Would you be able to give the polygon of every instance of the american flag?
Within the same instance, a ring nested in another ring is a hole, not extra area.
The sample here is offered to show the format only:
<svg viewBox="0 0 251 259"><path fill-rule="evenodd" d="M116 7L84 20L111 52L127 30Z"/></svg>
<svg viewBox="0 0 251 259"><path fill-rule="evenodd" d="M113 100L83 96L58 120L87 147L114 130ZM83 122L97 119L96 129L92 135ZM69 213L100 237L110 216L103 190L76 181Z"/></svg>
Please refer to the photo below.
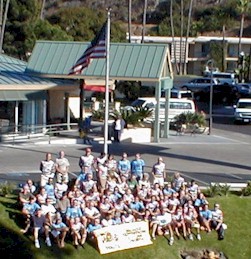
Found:
<svg viewBox="0 0 251 259"><path fill-rule="evenodd" d="M69 75L73 75L80 74L84 68L88 67L92 59L106 58L106 44L107 26L107 22L105 22L99 33L93 40L91 43L87 48L83 54L77 61L74 66L70 69Z"/></svg>

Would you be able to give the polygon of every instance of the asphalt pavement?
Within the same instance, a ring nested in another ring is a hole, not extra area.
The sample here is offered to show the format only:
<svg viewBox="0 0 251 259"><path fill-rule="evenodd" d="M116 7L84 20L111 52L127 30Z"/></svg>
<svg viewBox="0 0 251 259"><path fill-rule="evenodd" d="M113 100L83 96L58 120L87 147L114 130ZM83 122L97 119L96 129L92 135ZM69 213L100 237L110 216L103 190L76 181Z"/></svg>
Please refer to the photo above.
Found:
<svg viewBox="0 0 251 259"><path fill-rule="evenodd" d="M251 139L249 135L218 129L212 129L211 135L201 134L192 135L188 134L182 135L178 135L172 131L167 139L161 138L160 143L132 143L126 142L109 144L108 150L118 160L121 156L123 152L127 152L129 159L132 160L136 153L140 153L146 163L145 172L151 172L152 165L156 162L158 157L162 156L166 165L168 177L172 176L175 171L179 171L185 178L187 182L193 179L197 180L199 184L206 186L212 182L233 183L245 183L251 179ZM37 181L40 179L39 166L41 160L44 159L47 152L52 152L54 160L60 150L64 150L70 162L70 167L71 177L76 177L80 171L78 164L79 157L83 154L84 150L87 146L92 148L94 156L98 156L103 150L103 143L94 139L91 145L87 145L79 142L77 131L72 131L70 135L62 137L53 137L49 143L46 139L20 143L0 144L0 182L7 181L11 181L18 184L23 183L29 178Z"/></svg>

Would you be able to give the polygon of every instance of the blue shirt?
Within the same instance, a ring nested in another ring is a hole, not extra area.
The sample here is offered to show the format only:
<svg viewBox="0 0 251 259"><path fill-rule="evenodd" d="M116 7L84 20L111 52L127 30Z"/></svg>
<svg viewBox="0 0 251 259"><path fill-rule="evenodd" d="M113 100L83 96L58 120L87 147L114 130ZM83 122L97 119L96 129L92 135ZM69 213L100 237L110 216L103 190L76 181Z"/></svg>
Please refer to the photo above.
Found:
<svg viewBox="0 0 251 259"><path fill-rule="evenodd" d="M83 214L80 208L78 207L69 207L66 212L66 217L71 218L82 217L83 215Z"/></svg>
<svg viewBox="0 0 251 259"><path fill-rule="evenodd" d="M35 202L33 203L28 203L24 204L23 208L27 210L28 210L28 211L30 215L34 215L34 213L41 207Z"/></svg>
<svg viewBox="0 0 251 259"><path fill-rule="evenodd" d="M131 163L131 170L132 174L134 174L138 176L141 176L142 175L145 164L144 160L142 159L134 159Z"/></svg>
<svg viewBox="0 0 251 259"><path fill-rule="evenodd" d="M118 169L123 172L126 172L130 170L131 169L131 165L129 160L119 160L118 165Z"/></svg>
<svg viewBox="0 0 251 259"><path fill-rule="evenodd" d="M142 202L133 202L130 204L130 208L133 210L135 210L139 212L140 211L144 209L144 206Z"/></svg>
<svg viewBox="0 0 251 259"><path fill-rule="evenodd" d="M89 224L87 228L87 232L90 233L91 233L96 230L102 228L102 225L100 224L97 225Z"/></svg>
<svg viewBox="0 0 251 259"><path fill-rule="evenodd" d="M204 211L200 211L200 216L201 216L206 219L208 219L206 220L212 219L212 211L210 210L202 210Z"/></svg>

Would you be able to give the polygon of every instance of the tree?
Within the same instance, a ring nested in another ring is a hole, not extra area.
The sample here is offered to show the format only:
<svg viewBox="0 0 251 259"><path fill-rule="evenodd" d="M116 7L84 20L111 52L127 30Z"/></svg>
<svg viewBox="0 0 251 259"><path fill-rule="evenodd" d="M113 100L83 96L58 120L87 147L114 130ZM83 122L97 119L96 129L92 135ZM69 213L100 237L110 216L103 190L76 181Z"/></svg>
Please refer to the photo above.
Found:
<svg viewBox="0 0 251 259"><path fill-rule="evenodd" d="M88 41L92 40L99 31L101 27L106 19L106 14L105 10L101 10L94 12L91 9L83 7L75 8L62 8L55 13L51 16L47 18L51 24L60 26L62 30L64 30L69 35L76 41ZM111 41L125 41L125 31L121 28L123 27L119 25L122 23L118 21L111 23Z"/></svg>
<svg viewBox="0 0 251 259"><path fill-rule="evenodd" d="M249 0L238 0L238 6L237 6L239 11L241 15L240 28L239 37L238 54L239 56L242 50L241 45L241 41L242 39L244 26L245 16L249 11L251 6L251 4Z"/></svg>
<svg viewBox="0 0 251 259"><path fill-rule="evenodd" d="M3 49L6 54L12 55L17 57L21 59L27 59L27 53L33 51L29 47L25 45L25 40L31 36L27 34L27 29L30 25L35 23L39 16L39 6L36 0L31 0L27 1L23 0L11 0L10 3L8 15L8 19L6 22L6 28L5 37L3 43Z"/></svg>

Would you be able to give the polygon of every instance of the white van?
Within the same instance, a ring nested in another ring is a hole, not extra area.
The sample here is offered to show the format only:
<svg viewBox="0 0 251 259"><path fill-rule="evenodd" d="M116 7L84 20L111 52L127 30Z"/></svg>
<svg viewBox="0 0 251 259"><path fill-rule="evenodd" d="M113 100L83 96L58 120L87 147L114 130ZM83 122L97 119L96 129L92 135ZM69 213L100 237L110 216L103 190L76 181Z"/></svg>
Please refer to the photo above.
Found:
<svg viewBox="0 0 251 259"><path fill-rule="evenodd" d="M195 111L195 105L193 101L188 99L182 98L181 99L177 98L170 98L169 119L171 121L173 121L174 117L184 112L189 112L194 113ZM153 116L150 120L154 120L155 114L155 109L157 101L154 97L139 97L138 99L133 102L130 106L124 107L127 109L134 109L137 107L148 107L149 109L153 109ZM165 120L165 98L160 98L160 120L163 121Z"/></svg>

